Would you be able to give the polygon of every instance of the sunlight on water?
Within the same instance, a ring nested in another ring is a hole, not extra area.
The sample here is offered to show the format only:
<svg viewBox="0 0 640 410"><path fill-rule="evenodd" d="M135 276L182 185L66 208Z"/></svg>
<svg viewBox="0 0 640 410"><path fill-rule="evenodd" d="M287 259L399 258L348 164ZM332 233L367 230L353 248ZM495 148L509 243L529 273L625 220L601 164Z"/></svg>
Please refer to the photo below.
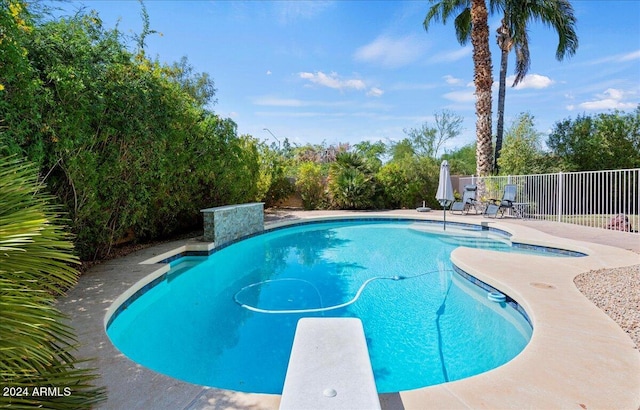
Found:
<svg viewBox="0 0 640 410"><path fill-rule="evenodd" d="M174 262L167 279L144 294L118 315L107 331L116 346L132 360L157 371L193 383L248 392L281 393L297 320L302 317L357 317L362 320L378 389L380 393L412 389L467 377L492 369L509 361L524 348L531 336L531 327L522 316L507 305L487 301L486 293L455 274L448 256L459 245L513 252L507 238L488 232L447 228L447 233L438 232L433 224L370 221L309 224L265 233L226 247L206 258L191 258Z"/></svg>

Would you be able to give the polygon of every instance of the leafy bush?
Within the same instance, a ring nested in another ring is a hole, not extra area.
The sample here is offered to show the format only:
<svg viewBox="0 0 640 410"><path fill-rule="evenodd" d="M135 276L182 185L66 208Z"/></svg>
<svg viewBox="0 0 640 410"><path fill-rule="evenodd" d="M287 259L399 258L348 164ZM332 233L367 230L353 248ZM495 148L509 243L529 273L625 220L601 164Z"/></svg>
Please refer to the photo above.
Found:
<svg viewBox="0 0 640 410"><path fill-rule="evenodd" d="M448 162L450 167L450 171L452 175L473 175L476 171L476 144L472 143L462 147L454 151L446 153L442 156L443 161L445 158Z"/></svg>
<svg viewBox="0 0 640 410"><path fill-rule="evenodd" d="M204 108L214 97L215 87L207 75L194 73L185 59L171 66L164 66L145 57L143 49L132 54L125 46L122 34L115 30L105 30L98 16L81 14L68 19L52 20L33 27L28 36L14 36L25 62L16 60L12 66L16 74L0 78L4 88L1 92L0 117L5 119L0 136L8 151L28 157L36 163L49 188L69 212L77 250L83 259L99 258L108 254L113 246L126 239L142 240L155 238L200 226L200 208L259 200L257 182L260 168L257 141L249 137L238 137L235 122L221 118ZM3 41L0 45L0 53L16 42ZM0 9L0 18L6 19L6 11Z"/></svg>
<svg viewBox="0 0 640 410"><path fill-rule="evenodd" d="M298 169L298 175L296 181L296 188L302 199L304 209L311 210L324 207L324 203L326 202L325 193L324 177L322 174L322 169L320 165L314 162L303 162Z"/></svg>
<svg viewBox="0 0 640 410"><path fill-rule="evenodd" d="M369 209L373 207L375 202L374 198L376 190L374 177L361 156L355 153L343 152L336 156L336 161L331 164L329 172L328 185L328 189L331 196L332 205L340 209Z"/></svg>
<svg viewBox="0 0 640 410"><path fill-rule="evenodd" d="M376 176L379 183L382 187L384 202L384 206L388 208L395 208L400 207L411 208L425 201L428 206L434 207L438 204L435 199L435 195L437 188L439 172L439 167L435 160L427 157L406 157L400 160L389 162L383 166Z"/></svg>
<svg viewBox="0 0 640 410"><path fill-rule="evenodd" d="M386 208L397 208L413 206L413 201L411 197L411 183L406 169L402 166L400 162L391 162L386 164L380 169L376 175L376 179L382 187L384 203Z"/></svg>
<svg viewBox="0 0 640 410"><path fill-rule="evenodd" d="M540 140L542 134L535 130L533 118L529 113L522 113L514 120L512 124L506 132L504 143L498 162L500 173L504 175L523 175L533 173L543 172L546 170L540 169L541 161L544 154L542 150Z"/></svg>
<svg viewBox="0 0 640 410"><path fill-rule="evenodd" d="M371 178L361 171L354 168L347 168L331 173L329 181L329 190L331 193L334 206L340 209L370 209L373 205L373 201L374 189Z"/></svg>
<svg viewBox="0 0 640 410"><path fill-rule="evenodd" d="M640 167L640 105L631 113L625 113L618 111L590 116L580 115L574 120L568 119L557 122L548 138L547 143L553 155L562 159L565 171L576 171L622 169Z"/></svg>
<svg viewBox="0 0 640 410"><path fill-rule="evenodd" d="M280 201L285 199L295 192L295 188L294 184L288 177L286 173L287 165L287 159L280 150L271 148L262 142L259 146L259 157L260 167L258 183L258 188L259 192L258 199L264 202L266 207L273 207Z"/></svg>

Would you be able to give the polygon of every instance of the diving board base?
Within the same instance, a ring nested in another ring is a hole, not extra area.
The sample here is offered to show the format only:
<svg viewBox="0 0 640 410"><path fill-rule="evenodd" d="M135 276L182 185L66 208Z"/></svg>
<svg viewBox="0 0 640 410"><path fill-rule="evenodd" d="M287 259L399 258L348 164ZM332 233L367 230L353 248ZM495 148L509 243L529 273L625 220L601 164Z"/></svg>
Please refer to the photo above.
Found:
<svg viewBox="0 0 640 410"><path fill-rule="evenodd" d="M373 410L381 408L369 357L363 326L359 318L302 318L298 322L284 384L280 406L280 410L327 409L369 409Z"/></svg>

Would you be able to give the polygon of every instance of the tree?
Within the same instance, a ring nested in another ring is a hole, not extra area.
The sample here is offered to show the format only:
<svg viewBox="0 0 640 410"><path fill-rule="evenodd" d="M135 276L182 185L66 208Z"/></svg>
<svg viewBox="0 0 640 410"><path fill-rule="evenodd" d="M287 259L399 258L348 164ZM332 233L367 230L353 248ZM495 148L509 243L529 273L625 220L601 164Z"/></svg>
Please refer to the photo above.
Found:
<svg viewBox="0 0 640 410"><path fill-rule="evenodd" d="M205 106L209 104L214 105L217 101L215 98L216 89L213 81L210 77L208 73L194 73L194 67L188 61L187 57L182 57L180 61L172 65L170 72L173 78L180 84L182 89L193 97L196 104L200 106Z"/></svg>
<svg viewBox="0 0 640 410"><path fill-rule="evenodd" d="M475 157L476 150L475 143L471 143L451 152L445 153L441 158L447 160L449 164L451 173L454 175L469 175L474 174L476 167L476 155Z"/></svg>
<svg viewBox="0 0 640 410"><path fill-rule="evenodd" d="M392 158L392 161L399 161L405 158L410 158L416 155L416 149L411 139L405 138L400 141L392 143L389 148L389 152Z"/></svg>
<svg viewBox="0 0 640 410"><path fill-rule="evenodd" d="M435 127L430 126L428 122L423 123L419 129L414 129L404 130L405 134L409 137L415 152L418 155L436 159L441 148L448 141L458 136L462 129L463 118L460 116L448 110L443 110L434 114L435 120Z"/></svg>
<svg viewBox="0 0 640 410"><path fill-rule="evenodd" d="M34 17L24 1L13 0L0 0L0 139L5 132L11 132L15 138L3 138L4 149L9 152L22 155L26 152L36 158L36 164L43 159L43 146L36 131L39 127L38 120L40 116L39 107L42 100L47 97L38 92L41 84L36 71L30 63L28 50L25 46L34 30ZM27 141L33 142L26 148Z"/></svg>
<svg viewBox="0 0 640 410"><path fill-rule="evenodd" d="M147 59L141 49L134 55L124 43L125 36L116 29L105 29L98 15L78 13L72 17L56 19L36 19L38 24L24 26L27 16L24 7L12 6L19 3L11 0L10 7L0 7L0 89L0 137L6 146L3 150L31 159L44 177L48 191L55 195L70 217L76 251L84 260L105 257L115 245L127 241L144 241L191 229L200 223L200 209L221 205L254 201L267 192L270 198L278 196L285 181L279 174L269 180L277 183L259 192L257 184L260 168L260 158L255 140L237 135L237 126L232 120L220 118L204 106L213 103L215 89L209 75L196 73L184 58L178 65L169 66ZM138 42L139 49L143 46L144 36L150 32L145 21L145 32Z"/></svg>
<svg viewBox="0 0 640 410"><path fill-rule="evenodd" d="M375 185L374 177L363 158L357 154L348 152L342 152L337 155L336 161L331 164L329 172L328 186L333 205L341 209L367 209L373 207L376 188Z"/></svg>
<svg viewBox="0 0 640 410"><path fill-rule="evenodd" d="M491 172L492 164L492 100L491 89L493 81L491 55L489 45L488 11L484 0L471 0L471 40L473 47L474 79L476 98L476 112L477 120L476 125L477 155L477 175L482 176L487 175Z"/></svg>
<svg viewBox="0 0 640 410"><path fill-rule="evenodd" d="M295 192L294 184L290 181L286 174L287 160L276 147L273 149L264 143L259 143L258 148L260 163L260 176L258 181L259 193L257 200L263 201L266 208L276 206L278 202L285 199Z"/></svg>
<svg viewBox="0 0 640 410"><path fill-rule="evenodd" d="M413 157L405 157L400 160L387 162L376 174L376 180L381 187L381 195L384 200L384 208L390 208L404 207L407 208L413 208L425 201L428 206L436 207L437 203L433 194L437 188L439 172L439 164L432 158L411 156Z"/></svg>
<svg viewBox="0 0 640 410"><path fill-rule="evenodd" d="M434 114L437 133L437 141L435 147L434 158L436 158L440 149L446 142L459 136L463 129L462 125L464 118L448 110L443 110Z"/></svg>
<svg viewBox="0 0 640 410"><path fill-rule="evenodd" d="M408 139L401 141L403 144L410 145L414 154L420 156L435 158L435 154L437 150L437 133L436 129L431 127L428 122L424 122L419 128L404 129L403 132L407 135ZM398 151L401 146L396 146L394 150ZM410 151L408 149L404 148L407 153ZM393 156L398 160L397 155Z"/></svg>
<svg viewBox="0 0 640 410"><path fill-rule="evenodd" d="M522 175L540 172L541 157L543 156L540 140L542 134L535 129L534 124L534 119L529 113L522 113L519 117L514 120L512 125L507 132L505 138L504 155L500 157L499 165L503 174L508 175Z"/></svg>
<svg viewBox="0 0 640 410"><path fill-rule="evenodd" d="M578 116L575 120L567 119L557 122L548 138L547 143L553 154L561 159L564 169L570 171L581 171L634 168L640 167L640 104L634 112L626 114L619 111L600 114L594 117L584 115Z"/></svg>
<svg viewBox="0 0 640 410"><path fill-rule="evenodd" d="M61 227L57 208L50 204L50 197L41 193L36 168L31 165L6 156L0 156L0 257L0 327L2 334L0 341L0 379L3 386L32 389L37 386L54 386L71 389L68 393L58 396L11 395L3 394L0 398L0 407L16 408L87 409L106 398L105 390L91 385L97 377L89 370L78 367L79 361L71 354L76 346L72 329L65 323L65 319L55 306L56 298L76 283L78 273L73 267L78 261L68 236Z"/></svg>
<svg viewBox="0 0 640 410"><path fill-rule="evenodd" d="M354 145L355 152L359 154L364 157L369 167L373 172L377 172L382 165L382 160L381 158L385 153L387 149L383 141L379 141L372 143L369 141L363 141Z"/></svg>
<svg viewBox="0 0 640 410"><path fill-rule="evenodd" d="M295 185L302 199L304 209L309 210L317 209L322 206L325 198L324 193L325 189L323 180L324 178L320 164L308 161L303 163L299 167Z"/></svg>
<svg viewBox="0 0 640 410"><path fill-rule="evenodd" d="M497 42L501 50L501 60L499 86L496 143L494 161L494 170L497 174L499 167L499 160L502 149L507 66L509 53L514 48L516 56L515 78L512 86L517 86L525 77L531 64L529 49L528 26L531 21L538 21L555 29L558 35L558 44L556 52L556 60L561 61L566 56L575 54L578 46L578 39L575 30L576 19L571 5L568 0L534 0L530 1L512 0L491 0L492 10L501 10L503 14L502 25L498 28Z"/></svg>
<svg viewBox="0 0 640 410"><path fill-rule="evenodd" d="M457 39L461 44L465 44L470 38L473 48L474 78L476 101L475 107L476 111L476 148L477 166L476 173L481 176L488 175L492 168L492 109L491 105L492 65L489 44L488 12L485 0L442 0L433 5L428 12L423 23L424 27L427 31L433 19L440 20L445 24L449 17L457 13L454 21Z"/></svg>

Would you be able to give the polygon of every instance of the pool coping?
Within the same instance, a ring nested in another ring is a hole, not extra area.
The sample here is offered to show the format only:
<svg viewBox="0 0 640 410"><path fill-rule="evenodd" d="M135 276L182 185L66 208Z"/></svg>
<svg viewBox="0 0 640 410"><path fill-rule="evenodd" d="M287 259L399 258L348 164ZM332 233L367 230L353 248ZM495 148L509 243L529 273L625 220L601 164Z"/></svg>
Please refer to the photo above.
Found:
<svg viewBox="0 0 640 410"><path fill-rule="evenodd" d="M116 299L108 310L104 320L104 326L106 330L114 319L132 303L153 287L166 279L170 272L171 263L185 257L193 257L197 256L206 257L240 241L271 232L287 228L331 222L341 223L346 222L422 222L431 225L437 229L442 225L442 221L399 217L344 216L340 217L311 219L306 220L290 221L280 224L273 224L262 231L254 232L230 241L218 246L211 242L193 243L178 247L162 254L141 262L140 264L157 265L159 269L141 279ZM561 254L572 257L582 257L587 256L585 252L529 243L511 242L513 247L535 250L551 254ZM511 233L488 225L484 223L480 225L476 224L456 222L448 223L458 228L472 228L477 232L489 232L502 235L511 240ZM474 285L488 292L498 292L500 291L466 272L454 264L453 269L456 273ZM515 300L506 294L506 302L522 315L528 323L532 324L527 314Z"/></svg>
<svg viewBox="0 0 640 410"><path fill-rule="evenodd" d="M511 233L513 241L577 250L590 255L582 258L549 258L529 255L509 254L459 247L451 254L454 264L480 280L508 294L524 306L534 325L532 340L522 353L505 365L486 373L466 379L410 391L380 395L382 408L504 408L541 407L637 408L640 403L640 354L628 335L576 289L572 279L577 275L593 269L623 267L640 263L639 254L617 247L556 237L535 229L535 224L515 224L508 220L486 220L479 216L447 216L447 221L484 223ZM170 408L199 409L220 406L235 408L269 409L278 407L280 396L240 393L188 384L156 373L130 361L115 349L104 332L105 314L111 305L130 287L158 269L158 265L140 264L152 256L159 257L179 246L203 246L202 242L191 240L163 245L94 267L81 278L79 285L60 301L61 310L68 314L82 344L78 357L95 357L101 378L98 382L108 387L110 399L98 408ZM418 213L414 210L381 212L329 212L303 213L285 224L320 219L367 217L407 217L418 220L441 220L442 213ZM275 227L283 224L277 221L266 226Z"/></svg>

